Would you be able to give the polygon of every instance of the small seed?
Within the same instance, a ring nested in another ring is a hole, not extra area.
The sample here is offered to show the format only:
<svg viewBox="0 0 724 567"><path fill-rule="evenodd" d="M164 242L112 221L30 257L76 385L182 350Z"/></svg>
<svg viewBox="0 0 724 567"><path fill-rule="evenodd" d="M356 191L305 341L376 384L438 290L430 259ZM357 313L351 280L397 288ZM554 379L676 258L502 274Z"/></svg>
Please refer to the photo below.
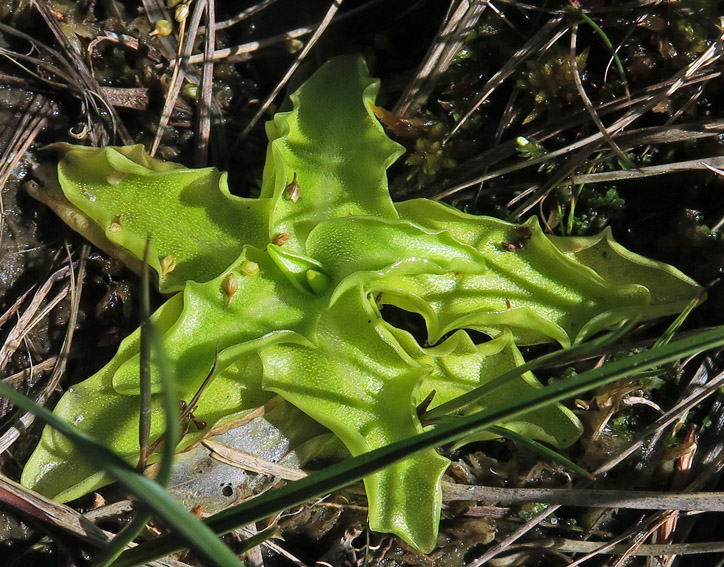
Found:
<svg viewBox="0 0 724 567"><path fill-rule="evenodd" d="M287 38L285 41L285 45L286 51L290 54L294 54L300 51L304 46L304 42L298 39L294 38Z"/></svg>
<svg viewBox="0 0 724 567"><path fill-rule="evenodd" d="M198 85L191 83L186 83L182 90L183 94L189 98L193 99L197 99L199 92Z"/></svg>
<svg viewBox="0 0 724 567"><path fill-rule="evenodd" d="M240 265L239 270L241 274L247 277L253 276L259 273L260 269L258 264L252 261L246 260Z"/></svg>
<svg viewBox="0 0 724 567"><path fill-rule="evenodd" d="M176 8L174 17L176 21L180 23L184 22L187 18L190 10L188 3L183 3Z"/></svg>
<svg viewBox="0 0 724 567"><path fill-rule="evenodd" d="M173 24L167 20L164 19L156 21L154 31L149 34L154 37L155 35L162 36L168 36L172 33L173 29Z"/></svg>
<svg viewBox="0 0 724 567"><path fill-rule="evenodd" d="M113 233L120 232L123 228L121 222L121 216L120 214L115 216L115 218L111 222L108 228L108 231Z"/></svg>
<svg viewBox="0 0 724 567"><path fill-rule="evenodd" d="M235 273L231 272L226 276L223 282L223 288L225 293L227 297L226 308L228 308L230 304L232 298L238 289L238 279Z"/></svg>
<svg viewBox="0 0 724 567"><path fill-rule="evenodd" d="M168 255L162 259L160 263L161 271L161 276L165 277L169 274L175 270L177 264L176 259L173 255Z"/></svg>
<svg viewBox="0 0 724 567"><path fill-rule="evenodd" d="M284 192L285 197L293 202L297 202L301 196L301 189L297 181L297 174L296 171L293 175L293 181L286 186Z"/></svg>

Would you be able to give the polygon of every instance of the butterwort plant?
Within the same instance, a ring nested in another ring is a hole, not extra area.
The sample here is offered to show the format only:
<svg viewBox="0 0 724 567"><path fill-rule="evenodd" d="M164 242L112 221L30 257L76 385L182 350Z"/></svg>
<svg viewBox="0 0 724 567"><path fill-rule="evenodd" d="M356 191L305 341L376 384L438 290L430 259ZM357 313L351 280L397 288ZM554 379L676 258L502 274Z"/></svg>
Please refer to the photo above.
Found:
<svg viewBox="0 0 724 567"><path fill-rule="evenodd" d="M372 112L379 82L369 77L364 59L343 55L325 64L291 97L292 111L278 113L266 126L269 143L259 199L231 195L226 175L213 168L193 169L149 157L141 146L94 148L68 145L58 168L59 187L47 186L43 197L63 219L95 243L137 268L150 234L149 265L157 272L160 291L170 297L152 316L179 392L188 403L215 369L194 410L195 418L210 424L206 431L189 430L178 449L191 446L216 424L255 408L277 393L334 433L354 456L424 431L417 409L427 399L432 409L524 363L517 346L551 342L567 347L624 321L678 313L701 289L673 267L636 255L617 244L608 230L594 237L566 238L545 235L534 217L522 225L471 215L426 198L392 203L385 171L404 150L387 136ZM91 435L135 465L139 454L139 334L137 330L122 342L115 357L96 374L67 390L54 412ZM395 464L365 479L371 530L395 533L424 553L435 547L442 500L441 479L450 461L432 449ZM60 501L69 501L111 481L85 461L63 436L48 427L21 475L23 484ZM581 424L572 412L557 403L502 424L507 429L562 449L580 436ZM467 413L515 399L541 385L529 371L492 389L484 398L459 411ZM427 325L426 342L384 320L384 304L422 315ZM152 364L153 408L152 439L164 430L157 365ZM484 333L490 340L476 344L468 330ZM474 439L494 438L483 430Z"/></svg>

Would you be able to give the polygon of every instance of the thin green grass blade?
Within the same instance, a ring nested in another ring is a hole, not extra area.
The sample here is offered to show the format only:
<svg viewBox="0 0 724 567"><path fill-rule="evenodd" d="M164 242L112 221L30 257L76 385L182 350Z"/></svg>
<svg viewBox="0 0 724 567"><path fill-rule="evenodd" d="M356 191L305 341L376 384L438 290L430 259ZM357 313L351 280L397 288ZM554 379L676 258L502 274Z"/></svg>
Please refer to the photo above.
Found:
<svg viewBox="0 0 724 567"><path fill-rule="evenodd" d="M177 394L168 363L165 358L163 346L150 318L150 283L148 257L150 242L149 236L144 250L140 308L141 329L140 364L141 405L139 423L139 437L140 455L137 469L141 472L145 467L148 457L148 445L151 427L151 359L152 347L155 351L161 382L165 425L165 442L162 449L156 482L165 487L170 479L175 453L175 448L179 442L180 429L178 417ZM130 543L135 540L145 527L152 515L151 511L141 503L130 524L123 528L92 562L92 567L107 567L112 564Z"/></svg>
<svg viewBox="0 0 724 567"><path fill-rule="evenodd" d="M139 460L136 468L140 472L144 470L148 457L148 449L151 427L151 341L149 334L151 330L148 256L150 241L150 235L146 240L143 257L143 266L141 282L140 317L140 355L141 361L139 367L140 400L139 421ZM151 518L150 510L141 507L135 511L132 521L115 536L92 561L91 567L107 567L112 564L127 546L131 542L136 539Z"/></svg>
<svg viewBox="0 0 724 567"><path fill-rule="evenodd" d="M505 385L508 381L528 371L533 371L548 364L557 364L578 359L579 358L615 342L627 334L637 322L630 321L617 329L605 335L569 348L544 355L526 363L505 373L484 385L474 389L450 401L435 407L420 418L424 425L429 425L445 419L446 417L470 404L482 399L490 392Z"/></svg>
<svg viewBox="0 0 724 567"><path fill-rule="evenodd" d="M595 480L595 477L585 469L581 467L560 453L543 444L505 427L497 426L486 427L487 431L508 439L512 440L517 444L525 446L543 457L558 463L564 467L574 472L581 477L591 480Z"/></svg>
<svg viewBox="0 0 724 567"><path fill-rule="evenodd" d="M693 309L702 303L706 298L706 289L702 289L689 303L676 318L656 342L652 348L656 348L669 343Z"/></svg>
<svg viewBox="0 0 724 567"><path fill-rule="evenodd" d="M235 566L239 567L243 565L225 544L219 540L209 528L192 515L177 501L170 497L158 483L140 474L117 455L68 423L58 418L54 414L4 383L0 383L0 395L8 400L18 408L32 413L39 419L51 426L67 437L84 457L99 469L104 470L131 494L141 501L170 527L179 538L186 542L190 548L214 565Z"/></svg>
<svg viewBox="0 0 724 567"><path fill-rule="evenodd" d="M614 46L602 28L591 18L581 10L572 6L567 6L568 10L574 12L597 33L608 49L611 54L620 77L623 84L626 96L629 100L631 96L630 90L623 65Z"/></svg>
<svg viewBox="0 0 724 567"><path fill-rule="evenodd" d="M610 383L636 372L662 365L702 351L724 346L724 326L704 331L661 347L627 357L567 379L554 383L520 398L515 402L494 407L441 424L431 430L342 462L278 489L259 496L243 504L218 513L205 520L206 525L220 535L265 518L275 513L300 504L310 499L344 487L393 463L420 451L450 443L500 422ZM167 555L182 548L183 542L176 535L168 535L140 545L123 553L116 563L117 567L132 567Z"/></svg>
<svg viewBox="0 0 724 567"><path fill-rule="evenodd" d="M92 561L90 567L108 567L115 561L129 544L136 539L148 522L151 517L150 511L142 510L137 510L131 522L124 527L103 549Z"/></svg>

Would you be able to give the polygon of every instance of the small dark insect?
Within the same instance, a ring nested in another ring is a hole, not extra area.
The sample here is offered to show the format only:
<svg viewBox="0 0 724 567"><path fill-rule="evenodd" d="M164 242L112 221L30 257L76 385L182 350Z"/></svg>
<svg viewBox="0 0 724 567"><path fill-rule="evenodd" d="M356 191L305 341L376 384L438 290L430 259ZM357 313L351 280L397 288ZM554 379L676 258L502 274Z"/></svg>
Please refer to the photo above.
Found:
<svg viewBox="0 0 724 567"><path fill-rule="evenodd" d="M96 305L95 310L96 317L101 318L106 311L117 309L120 306L124 318L129 319L132 315L132 293L131 286L125 281L112 282L106 283L106 292Z"/></svg>
<svg viewBox="0 0 724 567"><path fill-rule="evenodd" d="M501 245L505 251L512 252L518 250L524 250L526 247L532 236L532 233L530 228L526 226L520 226L516 228L516 232L518 236L517 240L513 242L501 242Z"/></svg>
<svg viewBox="0 0 724 567"><path fill-rule="evenodd" d="M121 261L97 252L93 252L88 255L88 260L100 266L101 271L104 275L113 277L121 275L125 266Z"/></svg>
<svg viewBox="0 0 724 567"><path fill-rule="evenodd" d="M505 302L506 306L507 309L511 309L512 306L510 300L507 298L505 298Z"/></svg>
<svg viewBox="0 0 724 567"><path fill-rule="evenodd" d="M182 419L187 420L187 422L193 423L197 430L201 430L205 429L208 425L206 421L201 420L197 420L192 412L186 412L188 405L184 400L179 400L178 403L179 408L182 414Z"/></svg>
<svg viewBox="0 0 724 567"><path fill-rule="evenodd" d="M291 238L291 234L289 232L285 232L283 233L279 233L275 235L272 239L272 243L278 246L282 246Z"/></svg>
<svg viewBox="0 0 724 567"><path fill-rule="evenodd" d="M433 123L418 118L412 120L400 118L393 113L381 107L372 105L372 109L375 115L388 131L395 136L402 138L417 138L425 134Z"/></svg>
<svg viewBox="0 0 724 567"><path fill-rule="evenodd" d="M527 226L520 226L515 229L519 238L517 243L519 248L524 248L530 240L532 236L532 230Z"/></svg>
<svg viewBox="0 0 724 567"><path fill-rule="evenodd" d="M106 292L96 305L95 310L96 317L101 318L108 312L114 312L120 308L124 319L132 318L133 291L129 282L122 277L124 268L123 263L99 253L91 253L88 260L100 267L101 274L93 276L93 282L106 287Z"/></svg>

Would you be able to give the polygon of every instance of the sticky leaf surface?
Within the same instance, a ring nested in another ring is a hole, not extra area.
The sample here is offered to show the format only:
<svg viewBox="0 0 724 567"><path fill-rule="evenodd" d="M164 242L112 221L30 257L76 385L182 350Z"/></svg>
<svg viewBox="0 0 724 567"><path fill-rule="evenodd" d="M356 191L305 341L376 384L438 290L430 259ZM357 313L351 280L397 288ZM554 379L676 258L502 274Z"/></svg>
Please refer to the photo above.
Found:
<svg viewBox="0 0 724 567"><path fill-rule="evenodd" d="M218 357L216 374L193 414L211 425L259 406L276 392L337 435L354 456L423 431L416 407L434 389L433 407L486 383L523 362L516 345L556 340L564 346L632 317L644 318L677 312L701 288L676 270L622 249L607 233L587 239L551 238L543 233L534 218L521 226L466 214L426 199L392 204L384 171L401 153L401 147L387 138L371 110L379 84L368 76L363 59L343 56L326 64L292 96L293 111L277 114L267 126L269 144L260 198L246 199L230 195L224 175L213 169L195 170L149 158L140 146L120 148L69 148L58 169L63 195L52 198L55 211L99 245L132 263L141 257L146 236L151 234L151 267L157 271L161 291L175 294L153 315L179 389L187 403L198 390ZM134 462L138 458L139 332L125 339L113 360L98 373L67 391L54 411ZM436 544L441 498L440 480L449 462L434 451L424 451L366 479L371 529L395 533L420 550L431 551ZM71 500L109 481L100 473L91 469L62 437L47 428L23 473L22 483L59 500ZM505 424L530 437L564 448L580 434L580 422L562 405L553 405ZM391 304L426 317L429 347L384 320L382 305ZM514 399L540 383L528 372L499 388L467 412ZM477 329L495 340L476 345L464 329ZM153 435L158 436L164 425L160 410L154 406ZM192 429L181 445L190 445L204 433Z"/></svg>

